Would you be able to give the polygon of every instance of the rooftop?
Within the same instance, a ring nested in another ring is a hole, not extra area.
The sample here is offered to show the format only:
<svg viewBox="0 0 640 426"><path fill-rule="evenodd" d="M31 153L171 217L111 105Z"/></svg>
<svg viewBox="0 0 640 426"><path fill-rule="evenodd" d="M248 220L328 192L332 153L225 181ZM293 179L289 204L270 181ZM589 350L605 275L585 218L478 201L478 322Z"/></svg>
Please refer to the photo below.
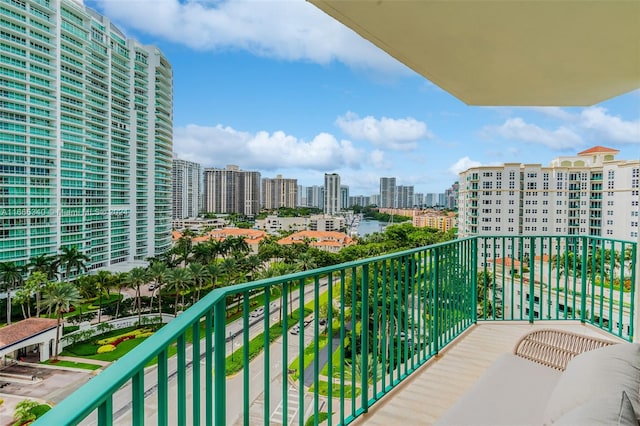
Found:
<svg viewBox="0 0 640 426"><path fill-rule="evenodd" d="M29 318L13 324L0 328L0 349L1 349L48 330L56 327L57 323L57 319L37 318Z"/></svg>

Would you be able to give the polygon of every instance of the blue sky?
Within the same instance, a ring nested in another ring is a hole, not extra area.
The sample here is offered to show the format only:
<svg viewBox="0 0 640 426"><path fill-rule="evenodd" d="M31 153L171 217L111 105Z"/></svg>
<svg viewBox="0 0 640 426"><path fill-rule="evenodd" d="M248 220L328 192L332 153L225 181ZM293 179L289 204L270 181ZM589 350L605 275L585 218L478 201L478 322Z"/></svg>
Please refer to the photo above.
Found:
<svg viewBox="0 0 640 426"><path fill-rule="evenodd" d="M172 63L174 74L174 151L183 159L196 161L209 168L235 164L246 170L259 170L263 177L297 178L301 185L322 185L324 172L339 173L343 184L349 185L351 195L377 194L381 176L395 176L399 185L414 185L416 192L442 192L457 179L457 172L474 165L513 162L548 164L554 157L573 154L597 144L620 149L619 159L640 159L640 89L588 108L528 108L468 106L421 77L310 4L300 0L277 1L86 0L86 4L109 17L127 36L158 47Z"/></svg>

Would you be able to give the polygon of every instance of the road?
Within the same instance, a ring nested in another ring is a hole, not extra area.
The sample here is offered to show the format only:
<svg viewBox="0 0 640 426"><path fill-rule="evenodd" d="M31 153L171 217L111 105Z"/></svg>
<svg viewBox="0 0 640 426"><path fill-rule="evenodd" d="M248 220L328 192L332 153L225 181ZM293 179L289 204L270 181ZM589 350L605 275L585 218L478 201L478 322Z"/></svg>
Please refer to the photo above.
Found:
<svg viewBox="0 0 640 426"><path fill-rule="evenodd" d="M283 370L299 353L299 336L288 335L288 359L283 361L283 338L281 337L269 346L269 357L270 389L274 389L269 398L270 416L282 409L282 390ZM251 362L249 367L250 409L250 416L262 419L264 398L263 390L264 384L264 358L266 354L262 353ZM244 379L243 371L226 380L227 424L233 424L242 420L243 412ZM145 398L145 420L150 424L157 423L158 408L157 379L157 367L146 368L144 376ZM130 425L132 421L131 412L131 384L129 383L116 392L113 397L114 424ZM177 424L177 418L171 418L177 416L177 380L175 380L177 369L177 357L173 357L168 360L169 383L168 402L169 424ZM227 356L242 346L243 317L226 325L227 336L238 336L227 339L226 348ZM192 346L187 346L186 356L188 365L186 386L187 392L187 424L192 423L192 357ZM249 340L264 332L264 316L251 319L249 330ZM280 299L273 301L270 306L270 324L277 322L280 316ZM205 360L200 358L200 382L203 386L202 390L204 394L205 372ZM297 407L293 412L291 408L296 408L298 391L296 387L294 402L289 403L290 419L293 414L297 420ZM314 286L310 284L305 291L305 303L313 300ZM304 346L308 345L313 338L310 325L304 332ZM87 425L97 425L95 413L80 424ZM206 405L200 404L201 419L205 418ZM292 304L294 309L299 308L299 297L295 297ZM205 354L206 341L202 338L200 353ZM321 283L321 288L326 290L326 278ZM309 406L308 399L304 405Z"/></svg>

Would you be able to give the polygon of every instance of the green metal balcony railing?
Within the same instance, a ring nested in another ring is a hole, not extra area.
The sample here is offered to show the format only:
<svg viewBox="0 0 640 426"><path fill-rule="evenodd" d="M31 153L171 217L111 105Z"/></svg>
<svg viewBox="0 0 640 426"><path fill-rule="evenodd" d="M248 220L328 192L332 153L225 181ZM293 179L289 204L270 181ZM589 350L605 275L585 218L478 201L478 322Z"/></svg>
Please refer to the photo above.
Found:
<svg viewBox="0 0 640 426"><path fill-rule="evenodd" d="M637 243L594 237L471 237L469 238L299 273L216 289L45 414L37 425L113 424L206 425L287 423L304 424L310 416L314 425L326 419L329 425L350 423L477 321L514 321L577 320L591 324L632 342L634 333ZM238 313L236 322L226 319ZM227 375L237 365L238 373Z"/></svg>

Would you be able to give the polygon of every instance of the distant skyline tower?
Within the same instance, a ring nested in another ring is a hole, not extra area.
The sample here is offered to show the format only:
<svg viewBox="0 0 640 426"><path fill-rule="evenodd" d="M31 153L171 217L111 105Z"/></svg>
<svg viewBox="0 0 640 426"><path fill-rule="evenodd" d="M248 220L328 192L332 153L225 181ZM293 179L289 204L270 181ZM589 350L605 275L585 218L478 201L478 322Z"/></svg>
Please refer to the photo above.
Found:
<svg viewBox="0 0 640 426"><path fill-rule="evenodd" d="M260 173L253 171L241 171L237 165L228 165L225 169L215 168L205 168L204 173L204 208L206 212L217 213L236 213L251 217L256 216L259 212L260 200Z"/></svg>
<svg viewBox="0 0 640 426"><path fill-rule="evenodd" d="M325 173L324 178L324 214L334 215L341 211L340 203L341 199L340 192L341 194L340 176L335 173L329 174Z"/></svg>
<svg viewBox="0 0 640 426"><path fill-rule="evenodd" d="M340 188L340 209L344 209L348 208L349 204L349 186L345 185L341 185Z"/></svg>
<svg viewBox="0 0 640 426"><path fill-rule="evenodd" d="M105 17L78 1L38 1L16 0L3 2L2 23L1 96L0 159L0 262L14 262L20 266L36 256L58 254L61 247L77 249L89 258L86 264L89 270L113 266L126 270L147 258L164 253L171 248L173 109L173 74L171 64L159 49L129 39Z"/></svg>
<svg viewBox="0 0 640 426"><path fill-rule="evenodd" d="M178 219L193 218L199 214L201 197L201 183L202 177L201 164L185 160L174 158L172 168L172 219Z"/></svg>
<svg viewBox="0 0 640 426"><path fill-rule="evenodd" d="M323 209L324 207L324 200L323 196L324 188L318 185L314 185L305 188L306 198L306 206L309 207Z"/></svg>
<svg viewBox="0 0 640 426"><path fill-rule="evenodd" d="M397 197L396 208L412 208L414 203L414 186L404 186L400 185L402 186L397 186L396 191Z"/></svg>
<svg viewBox="0 0 640 426"><path fill-rule="evenodd" d="M397 197L396 192L396 177L380 177L380 205L377 207L386 208L396 208L396 201Z"/></svg>
<svg viewBox="0 0 640 426"><path fill-rule="evenodd" d="M262 207L269 210L276 209L283 207L291 208L295 208L297 204L298 190L297 179L291 179L283 178L282 175L277 175L276 178L263 178L262 181L262 202L261 200Z"/></svg>

